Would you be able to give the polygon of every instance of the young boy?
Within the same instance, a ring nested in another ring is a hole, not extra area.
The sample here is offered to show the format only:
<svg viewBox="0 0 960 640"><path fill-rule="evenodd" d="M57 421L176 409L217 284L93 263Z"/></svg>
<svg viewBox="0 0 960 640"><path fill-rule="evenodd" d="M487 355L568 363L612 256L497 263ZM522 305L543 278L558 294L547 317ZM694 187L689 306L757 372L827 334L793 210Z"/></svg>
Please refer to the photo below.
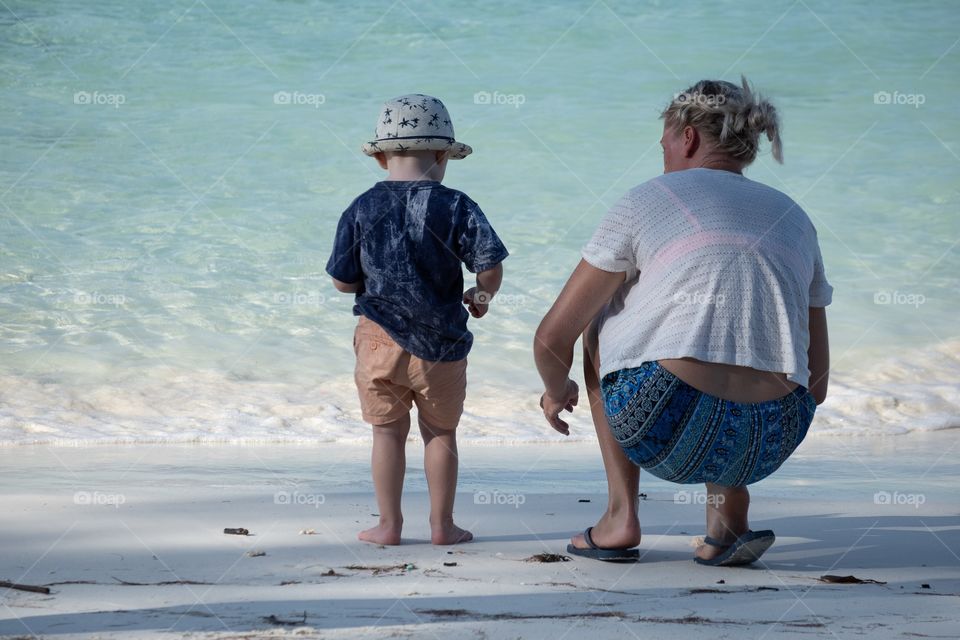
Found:
<svg viewBox="0 0 960 640"><path fill-rule="evenodd" d="M362 146L365 154L374 157L390 175L354 200L339 220L333 251L326 268L338 291L357 294L353 314L360 316L354 335L355 377L364 419L373 427L372 473L379 510L379 525L359 533L360 540L387 545L400 545L402 525L401 496L405 470L405 445L410 427L410 408L416 403L420 431L425 445L424 464L431 504L430 519L432 544L443 545L468 542L473 534L454 525L453 514L458 465L455 431L462 413L466 387L466 359L474 338L467 328L467 305L472 316L482 318L502 282L502 262L509 254L476 203L460 191L441 186L448 158L461 159L472 153L471 147L456 141L449 114L440 100L419 93L393 99L383 105L376 127L376 139ZM461 264L476 275L476 286L465 292Z"/></svg>

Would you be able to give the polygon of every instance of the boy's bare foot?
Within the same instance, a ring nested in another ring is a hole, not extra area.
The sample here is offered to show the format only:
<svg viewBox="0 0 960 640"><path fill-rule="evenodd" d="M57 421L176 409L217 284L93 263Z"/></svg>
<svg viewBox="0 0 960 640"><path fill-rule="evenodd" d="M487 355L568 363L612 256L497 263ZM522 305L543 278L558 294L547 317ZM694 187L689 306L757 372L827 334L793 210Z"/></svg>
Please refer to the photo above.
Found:
<svg viewBox="0 0 960 640"><path fill-rule="evenodd" d="M399 545L401 542L401 526L386 525L382 523L377 526L360 532L358 535L358 540L384 545Z"/></svg>
<svg viewBox="0 0 960 640"><path fill-rule="evenodd" d="M627 549L639 546L641 539L641 530L639 522L635 516L625 515L614 517L607 511L601 518L591 531L591 538L597 546L603 549ZM589 548L582 533L573 536L571 543L574 547L584 549Z"/></svg>
<svg viewBox="0 0 960 640"><path fill-rule="evenodd" d="M470 532L457 526L451 522L438 528L432 528L431 539L432 544L437 545L450 545L469 542L473 539L473 534Z"/></svg>

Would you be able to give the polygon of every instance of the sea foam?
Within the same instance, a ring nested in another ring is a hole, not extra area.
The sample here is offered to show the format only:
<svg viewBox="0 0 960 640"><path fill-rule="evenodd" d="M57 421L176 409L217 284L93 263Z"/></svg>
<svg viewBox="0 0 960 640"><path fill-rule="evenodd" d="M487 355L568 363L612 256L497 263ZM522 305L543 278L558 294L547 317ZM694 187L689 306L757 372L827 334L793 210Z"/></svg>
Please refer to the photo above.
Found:
<svg viewBox="0 0 960 640"><path fill-rule="evenodd" d="M72 446L123 443L223 443L227 444L294 443L314 444L367 442L371 431L362 420L352 379L346 374L319 380L314 385L240 380L215 371L187 371L159 368L115 383L65 384L47 380L7 375L0 378L0 445L45 444ZM827 402L819 408L809 437L892 436L960 427L960 340L915 352L910 359L894 358L874 365L867 374L834 373ZM594 440L595 435L584 401L570 417L571 436L563 437L550 429L538 408L539 389L531 383L528 388L492 384L473 379L470 383L464 414L458 432L463 442L498 444Z"/></svg>

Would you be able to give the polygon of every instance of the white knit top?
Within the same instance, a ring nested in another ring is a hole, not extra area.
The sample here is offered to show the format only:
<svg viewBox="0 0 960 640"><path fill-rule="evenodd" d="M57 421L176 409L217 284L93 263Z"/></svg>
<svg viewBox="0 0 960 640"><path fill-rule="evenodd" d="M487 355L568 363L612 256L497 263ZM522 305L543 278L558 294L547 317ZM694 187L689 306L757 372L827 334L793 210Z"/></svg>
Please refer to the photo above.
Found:
<svg viewBox="0 0 960 640"><path fill-rule="evenodd" d="M700 168L664 174L634 188L612 207L581 254L594 267L611 272L626 272L626 280L602 314L600 335L600 376L649 361L686 357L785 373L789 380L808 387L809 307L823 307L831 303L832 289L825 277L816 231L806 213L786 194L732 172Z"/></svg>

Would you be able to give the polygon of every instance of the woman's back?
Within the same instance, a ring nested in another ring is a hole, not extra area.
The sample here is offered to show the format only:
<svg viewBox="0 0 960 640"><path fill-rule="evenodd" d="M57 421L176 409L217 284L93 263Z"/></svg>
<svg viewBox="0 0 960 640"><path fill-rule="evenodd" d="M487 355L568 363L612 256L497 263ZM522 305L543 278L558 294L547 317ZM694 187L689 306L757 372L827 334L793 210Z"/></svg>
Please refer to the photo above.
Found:
<svg viewBox="0 0 960 640"><path fill-rule="evenodd" d="M595 267L622 270L630 262L627 279L602 318L600 337L600 375L656 360L689 384L712 395L742 402L757 402L785 395L798 384L808 386L809 306L826 306L832 290L825 280L814 228L804 211L785 194L730 171L692 169L664 174L630 191L607 216L582 254Z"/></svg>

